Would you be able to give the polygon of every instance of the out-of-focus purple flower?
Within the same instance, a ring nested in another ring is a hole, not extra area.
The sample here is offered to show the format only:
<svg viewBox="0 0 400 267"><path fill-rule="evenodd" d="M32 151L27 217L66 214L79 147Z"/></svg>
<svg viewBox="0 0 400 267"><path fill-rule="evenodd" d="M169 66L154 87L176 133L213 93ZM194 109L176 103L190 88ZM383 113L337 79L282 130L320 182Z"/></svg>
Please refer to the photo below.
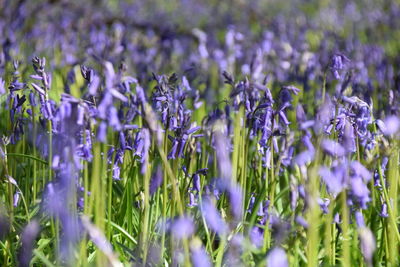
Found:
<svg viewBox="0 0 400 267"><path fill-rule="evenodd" d="M296 108L296 120L299 122L303 122L307 119L306 114L302 105L299 103Z"/></svg>
<svg viewBox="0 0 400 267"><path fill-rule="evenodd" d="M249 233L251 242L258 248L262 246L263 244L264 238L263 234L263 230L261 228L257 227L253 227Z"/></svg>
<svg viewBox="0 0 400 267"><path fill-rule="evenodd" d="M6 92L5 86L5 82L0 76L0 96L5 94Z"/></svg>
<svg viewBox="0 0 400 267"><path fill-rule="evenodd" d="M380 130L386 135L391 135L397 133L400 127L400 121L398 117L396 116L388 116L384 121L378 120L376 122Z"/></svg>
<svg viewBox="0 0 400 267"><path fill-rule="evenodd" d="M301 152L295 156L293 162L298 165L301 166L305 165L313 160L314 156L314 152L312 151L307 150L302 152Z"/></svg>
<svg viewBox="0 0 400 267"><path fill-rule="evenodd" d="M113 130L120 131L121 129L121 124L118 116L118 112L116 108L113 106L112 105L109 109L109 125L115 129Z"/></svg>
<svg viewBox="0 0 400 267"><path fill-rule="evenodd" d="M156 170L152 177L150 184L150 193L151 195L154 194L161 185L163 181L163 174L162 169L159 165Z"/></svg>
<svg viewBox="0 0 400 267"><path fill-rule="evenodd" d="M225 191L228 193L229 197L231 211L235 218L235 219L239 220L242 218L243 212L243 195L241 187L238 185L233 184L230 180L221 178L216 180L217 184L217 189L221 191Z"/></svg>
<svg viewBox="0 0 400 267"><path fill-rule="evenodd" d="M372 266L372 260L375 249L376 249L376 245L375 238L373 234L369 228L365 227L361 227L359 230L359 234L361 250L364 257L369 266Z"/></svg>
<svg viewBox="0 0 400 267"><path fill-rule="evenodd" d="M228 245L228 250L224 256L224 266L244 266L245 264L241 258L242 257L238 257L238 255L243 255L243 254L245 250L245 244L246 240L242 234L234 234L230 240L229 244Z"/></svg>
<svg viewBox="0 0 400 267"><path fill-rule="evenodd" d="M96 95L98 89L100 85L100 78L96 75L94 75L91 82L89 83L88 90L90 95Z"/></svg>
<svg viewBox="0 0 400 267"><path fill-rule="evenodd" d="M298 215L297 217L296 215L295 222L298 224L302 226L306 229L310 226L309 225L305 218L302 216Z"/></svg>
<svg viewBox="0 0 400 267"><path fill-rule="evenodd" d="M345 149L338 143L332 140L326 139L325 139L321 142L321 146L324 151L330 155L336 157L342 157L345 153Z"/></svg>
<svg viewBox="0 0 400 267"><path fill-rule="evenodd" d="M344 165L343 164L339 164L337 165L333 165L332 170L324 166L320 167L319 173L323 180L327 186L329 192L335 196L341 192L346 186L346 170Z"/></svg>
<svg viewBox="0 0 400 267"><path fill-rule="evenodd" d="M360 162L356 161L352 161L351 164L351 168L353 169L354 173L354 175L360 176L363 180L363 181L367 183L368 182L372 179L372 175L368 170L368 169L363 166Z"/></svg>
<svg viewBox="0 0 400 267"><path fill-rule="evenodd" d="M307 149L306 151L301 152L297 155L295 157L293 161L294 161L294 163L300 166L302 166L308 163L314 159L315 153L315 149L312 143L309 135L305 135L302 139L303 144L304 144Z"/></svg>
<svg viewBox="0 0 400 267"><path fill-rule="evenodd" d="M316 116L314 127L314 129L316 133L320 133L323 131L327 132L326 131L326 127L327 128L332 125L331 124L332 120L335 116L335 106L329 96L328 94L325 99L325 102L319 107L318 112Z"/></svg>
<svg viewBox="0 0 400 267"><path fill-rule="evenodd" d="M222 132L219 131L215 133L215 137L216 147L217 158L220 174L222 179L226 179L230 181L232 173L232 168L230 158L229 156L230 146L228 139Z"/></svg>
<svg viewBox="0 0 400 267"><path fill-rule="evenodd" d="M333 218L333 223L340 224L341 222L341 218L339 213L335 213L335 214Z"/></svg>
<svg viewBox="0 0 400 267"><path fill-rule="evenodd" d="M355 218L357 226L357 227L361 228L359 227L364 227L365 225L363 214L359 211L356 211L355 214Z"/></svg>
<svg viewBox="0 0 400 267"><path fill-rule="evenodd" d="M342 147L343 146L347 153L352 153L356 152L356 137L354 133L354 127L350 122L346 120L344 125L344 129L342 134L340 134L340 139Z"/></svg>
<svg viewBox="0 0 400 267"><path fill-rule="evenodd" d="M272 230L272 235L274 239L276 244L281 244L287 236L289 232L290 228L290 223L286 221L279 217L276 213L270 212L269 217L270 227Z"/></svg>
<svg viewBox="0 0 400 267"><path fill-rule="evenodd" d="M180 217L176 219L175 219L172 224L170 229L173 236L178 239L188 238L189 237L193 234L195 229L194 222L191 218L187 217Z"/></svg>
<svg viewBox="0 0 400 267"><path fill-rule="evenodd" d="M287 257L285 252L284 249L283 249L279 247L276 247L274 248L268 252L267 259L267 267L288 267L289 265Z"/></svg>
<svg viewBox="0 0 400 267"><path fill-rule="evenodd" d="M10 230L10 224L9 219L5 214L5 210L3 210L3 207L0 207L0 240L2 240L6 237Z"/></svg>
<svg viewBox="0 0 400 267"><path fill-rule="evenodd" d="M208 198L205 199L203 199L203 201L201 205L201 210L205 218L208 225L213 231L218 233L220 235L224 235L228 232L228 228L218 211L213 204Z"/></svg>
<svg viewBox="0 0 400 267"><path fill-rule="evenodd" d="M363 209L366 208L366 205L370 200L368 187L364 184L363 180L359 177L352 177L350 180L351 192L353 196L355 196L359 203Z"/></svg>
<svg viewBox="0 0 400 267"><path fill-rule="evenodd" d="M199 239L194 239L191 243L190 247L191 253L191 260L194 267L211 267L212 265L209 257L206 252L204 248L202 247L201 242Z"/></svg>
<svg viewBox="0 0 400 267"><path fill-rule="evenodd" d="M77 125L83 125L84 123L85 112L85 108L81 105L78 105L77 112L77 122L76 120Z"/></svg>
<svg viewBox="0 0 400 267"><path fill-rule="evenodd" d="M18 255L19 263L20 266L29 266L30 261L32 256L32 252L34 247L34 243L40 231L40 226L38 221L36 220L32 220L24 229L21 236L21 241L22 245Z"/></svg>
<svg viewBox="0 0 400 267"><path fill-rule="evenodd" d="M107 112L111 105L112 105L113 101L112 95L110 93L106 92L105 93L99 105L98 106L98 113L100 118L105 119L107 118Z"/></svg>
<svg viewBox="0 0 400 267"><path fill-rule="evenodd" d="M104 143L106 141L107 133L107 124L105 122L101 122L98 128L97 138L99 141Z"/></svg>
<svg viewBox="0 0 400 267"><path fill-rule="evenodd" d="M238 186L230 186L228 190L229 194L229 199L230 201L232 214L234 215L236 219L240 220L243 214L242 203L243 205L243 194L241 188Z"/></svg>
<svg viewBox="0 0 400 267"><path fill-rule="evenodd" d="M122 266L122 263L118 261L118 259L114 253L113 254L112 246L102 232L102 231L90 222L89 218L82 216L81 221L83 227L86 231L87 232L89 237L92 241L106 256L110 262L112 266Z"/></svg>
<svg viewBox="0 0 400 267"><path fill-rule="evenodd" d="M290 189L290 195L289 193L290 201L290 207L292 211L295 211L298 203L299 193L297 189L297 184L298 184L295 178L294 178L292 174L290 177L290 185L289 183Z"/></svg>

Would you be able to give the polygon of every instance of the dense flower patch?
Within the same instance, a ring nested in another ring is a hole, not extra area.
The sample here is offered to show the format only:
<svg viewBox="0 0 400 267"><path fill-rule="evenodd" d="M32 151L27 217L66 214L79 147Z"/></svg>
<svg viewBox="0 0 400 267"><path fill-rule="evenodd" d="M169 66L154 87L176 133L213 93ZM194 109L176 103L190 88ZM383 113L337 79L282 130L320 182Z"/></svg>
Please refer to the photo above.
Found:
<svg viewBox="0 0 400 267"><path fill-rule="evenodd" d="M400 81L399 58L400 6L389 1L384 3L366 2L327 3L294 1L290 4L260 1L223 3L212 1L172 1L168 4L152 1L95 3L88 1L79 6L70 1L1 1L0 32L5 33L0 38L0 266L217 266L398 266L400 253L399 212L399 133Z"/></svg>

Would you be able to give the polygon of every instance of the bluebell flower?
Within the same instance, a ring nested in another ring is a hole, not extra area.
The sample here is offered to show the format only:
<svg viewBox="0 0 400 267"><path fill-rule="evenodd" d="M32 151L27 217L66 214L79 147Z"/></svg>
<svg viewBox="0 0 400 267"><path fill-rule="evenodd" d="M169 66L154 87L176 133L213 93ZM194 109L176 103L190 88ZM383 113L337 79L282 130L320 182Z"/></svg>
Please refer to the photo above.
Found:
<svg viewBox="0 0 400 267"><path fill-rule="evenodd" d="M326 139L325 139L321 142L321 146L324 151L325 152L334 157L341 157L345 155L345 149L338 143L332 140Z"/></svg>
<svg viewBox="0 0 400 267"><path fill-rule="evenodd" d="M6 94L5 83L5 82L0 76L0 96Z"/></svg>
<svg viewBox="0 0 400 267"><path fill-rule="evenodd" d="M171 227L171 232L174 237L178 239L188 238L193 234L195 229L194 222L191 218L187 217L179 217L173 221L170 227Z"/></svg>
<svg viewBox="0 0 400 267"><path fill-rule="evenodd" d="M21 236L21 242L22 244L21 249L18 254L18 259L20 267L21 266L29 266L32 257L32 253L34 248L34 243L40 232L40 225L38 221L36 220L32 220L24 229Z"/></svg>
<svg viewBox="0 0 400 267"><path fill-rule="evenodd" d="M191 242L190 246L191 256L191 260L194 267L211 267L212 265L211 261L205 250L202 246L200 240L196 239L195 239Z"/></svg>
<svg viewBox="0 0 400 267"><path fill-rule="evenodd" d="M218 211L213 204L210 199L206 198L204 199L203 197L203 200L201 204L201 210L206 220L207 224L207 226L211 228L212 230L220 235L224 235L227 234L228 228Z"/></svg>
<svg viewBox="0 0 400 267"><path fill-rule="evenodd" d="M344 69L345 65L346 64L351 61L346 57L346 56L340 53L339 53L332 55L331 62L329 68L330 68L334 76L337 80L341 79L341 76L339 72Z"/></svg>
<svg viewBox="0 0 400 267"><path fill-rule="evenodd" d="M374 252L376 248L376 244L374 235L373 234L369 228L365 227L361 227L358 232L360 240L361 251L365 259L369 266L372 266L372 261Z"/></svg>
<svg viewBox="0 0 400 267"><path fill-rule="evenodd" d="M274 247L268 252L267 257L267 267L288 267L289 265L287 257L285 252L284 249L283 249L279 247Z"/></svg>

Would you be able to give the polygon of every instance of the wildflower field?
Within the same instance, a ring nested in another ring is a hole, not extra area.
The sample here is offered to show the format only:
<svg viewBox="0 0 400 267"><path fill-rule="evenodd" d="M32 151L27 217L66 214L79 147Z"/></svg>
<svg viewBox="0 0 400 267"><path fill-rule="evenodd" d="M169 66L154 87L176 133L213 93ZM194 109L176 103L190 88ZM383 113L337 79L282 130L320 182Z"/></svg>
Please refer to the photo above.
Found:
<svg viewBox="0 0 400 267"><path fill-rule="evenodd" d="M400 138L400 2L393 0L338 1L296 0L226 0L138 0L134 1L0 0L0 266L228 266L266 266L270 267L313 266L400 266L399 148Z"/></svg>

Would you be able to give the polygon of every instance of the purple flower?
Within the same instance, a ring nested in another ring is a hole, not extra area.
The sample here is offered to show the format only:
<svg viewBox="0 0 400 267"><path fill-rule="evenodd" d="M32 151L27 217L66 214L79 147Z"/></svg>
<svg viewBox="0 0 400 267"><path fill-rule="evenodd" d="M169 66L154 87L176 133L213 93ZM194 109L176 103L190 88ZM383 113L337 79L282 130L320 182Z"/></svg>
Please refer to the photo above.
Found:
<svg viewBox="0 0 400 267"><path fill-rule="evenodd" d="M233 184L232 182L226 179L216 179L217 185L217 189L221 191L225 191L228 193L229 197L231 211L235 218L235 219L240 220L243 215L243 195L241 187L238 185Z"/></svg>
<svg viewBox="0 0 400 267"><path fill-rule="evenodd" d="M106 142L107 132L107 124L105 122L101 122L98 128L97 139L101 142L103 143Z"/></svg>
<svg viewBox="0 0 400 267"><path fill-rule="evenodd" d="M114 253L113 254L112 246L99 228L98 228L93 224L90 221L86 216L82 216L81 221L81 223L83 227L86 231L91 241L105 254L109 261L110 261L111 265L118 266L122 265L122 263L118 261L118 259Z"/></svg>
<svg viewBox="0 0 400 267"><path fill-rule="evenodd" d="M149 155L148 155L151 143L150 135L150 131L147 129L142 129L143 135L143 152L141 161L142 165L141 172L143 175L146 171L148 163L148 159Z"/></svg>
<svg viewBox="0 0 400 267"><path fill-rule="evenodd" d="M5 237L6 237L10 230L10 225L9 218L3 214L3 211L1 207L0 209L0 240L2 240L3 241Z"/></svg>
<svg viewBox="0 0 400 267"><path fill-rule="evenodd" d="M13 206L16 207L18 206L20 198L20 192L18 191L14 194L13 201Z"/></svg>
<svg viewBox="0 0 400 267"><path fill-rule="evenodd" d="M193 185L194 189L198 192L200 192L201 186L200 175L197 173L196 172L193 176Z"/></svg>
<svg viewBox="0 0 400 267"><path fill-rule="evenodd" d="M190 249L191 251L191 257L192 263L194 267L211 267L212 265L209 257L206 252L204 248L202 247L201 242L199 239L194 239L191 243Z"/></svg>
<svg viewBox="0 0 400 267"><path fill-rule="evenodd" d="M287 257L285 252L284 249L283 249L279 247L276 247L274 248L268 252L267 259L267 267L287 267L289 266Z"/></svg>
<svg viewBox="0 0 400 267"><path fill-rule="evenodd" d="M263 234L263 230L261 228L257 227L253 227L250 232L250 239L253 244L258 248L262 246L263 244L264 238Z"/></svg>
<svg viewBox="0 0 400 267"><path fill-rule="evenodd" d="M228 228L218 211L213 204L208 198L205 199L203 199L203 201L201 205L201 210L204 216L209 227L220 235L224 235L228 232Z"/></svg>
<svg viewBox="0 0 400 267"><path fill-rule="evenodd" d="M324 166L320 168L319 173L327 187L329 192L335 196L341 192L346 185L346 170L344 165L342 164L337 164L339 165L331 164L333 165L332 170Z"/></svg>
<svg viewBox="0 0 400 267"><path fill-rule="evenodd" d="M357 226L357 227L361 228L359 227L365 227L365 224L363 215L360 211L356 211L355 214L355 218Z"/></svg>
<svg viewBox="0 0 400 267"><path fill-rule="evenodd" d="M366 208L366 205L370 200L368 187L364 184L363 180L359 177L352 177L350 180L351 192L354 197L356 197L357 200L363 209Z"/></svg>
<svg viewBox="0 0 400 267"><path fill-rule="evenodd" d="M381 217L385 218L389 217L389 215L387 209L387 204L385 203L383 203L381 208L380 215Z"/></svg>
<svg viewBox="0 0 400 267"><path fill-rule="evenodd" d="M189 237L193 234L195 229L194 225L195 225L193 220L191 218L187 217L180 217L176 219L172 222L171 229L170 229L173 236L178 239L188 238Z"/></svg>
<svg viewBox="0 0 400 267"><path fill-rule="evenodd" d="M369 228L365 227L361 227L359 230L359 234L361 250L364 257L369 266L372 266L372 260L375 249L376 249L376 245L375 238L373 234Z"/></svg>
<svg viewBox="0 0 400 267"><path fill-rule="evenodd" d="M356 137L354 133L354 127L350 122L346 120L344 124L343 131L340 135L340 138L341 144L345 149L347 153L352 153L356 152Z"/></svg>
<svg viewBox="0 0 400 267"><path fill-rule="evenodd" d="M272 213L266 215L269 215L270 223L269 227L272 229L273 237L274 239L276 244L281 244L287 236L289 232L290 228L290 224L286 221L279 217L277 213L273 213Z"/></svg>
<svg viewBox="0 0 400 267"><path fill-rule="evenodd" d="M186 206L190 207L194 207L197 206L197 202L195 196L193 192L189 192L189 204Z"/></svg>
<svg viewBox="0 0 400 267"><path fill-rule="evenodd" d="M150 184L150 193L151 195L154 194L161 185L163 181L163 174L162 169L159 165L156 170L152 177Z"/></svg>
<svg viewBox="0 0 400 267"><path fill-rule="evenodd" d="M215 133L215 135L216 151L218 164L220 173L222 179L226 179L230 181L232 173L232 168L230 159L229 155L230 149L230 144L228 138L220 131L219 131Z"/></svg>
<svg viewBox="0 0 400 267"><path fill-rule="evenodd" d="M361 177L363 180L363 181L367 183L368 182L372 179L372 175L367 168L364 167L360 162L356 161L352 161L351 164L351 168L353 169L354 175Z"/></svg>
<svg viewBox="0 0 400 267"><path fill-rule="evenodd" d="M40 95L45 96L46 93L45 92L41 87L34 83L31 83L32 87L36 90L35 91L39 93Z"/></svg>
<svg viewBox="0 0 400 267"><path fill-rule="evenodd" d="M34 107L37 105L35 97L35 94L31 91L29 95L29 101L31 106Z"/></svg>
<svg viewBox="0 0 400 267"><path fill-rule="evenodd" d="M340 157L344 156L345 152L345 149L338 143L332 140L326 139L325 139L321 142L321 146L324 151L330 155L334 157Z"/></svg>
<svg viewBox="0 0 400 267"><path fill-rule="evenodd" d="M380 130L386 135L391 135L397 133L400 127L400 121L398 117L396 116L388 116L383 122L379 120L377 120L377 124Z"/></svg>
<svg viewBox="0 0 400 267"><path fill-rule="evenodd" d="M81 105L78 105L77 116L77 125L83 125L84 123L85 112L85 108Z"/></svg>
<svg viewBox="0 0 400 267"><path fill-rule="evenodd" d="M344 69L346 63L350 61L345 55L339 53L332 55L330 66L329 66L334 76L337 80L341 79L339 72L340 71Z"/></svg>
<svg viewBox="0 0 400 267"><path fill-rule="evenodd" d="M118 164L114 164L113 169L112 167L113 175L114 176L112 176L114 180L120 180L120 166L119 168Z"/></svg>
<svg viewBox="0 0 400 267"><path fill-rule="evenodd" d="M5 82L1 77L0 79L0 96L6 94L5 83Z"/></svg>
<svg viewBox="0 0 400 267"><path fill-rule="evenodd" d="M113 130L119 131L121 130L121 126L120 121L118 115L117 109L113 106L112 105L109 109L109 125L115 129Z"/></svg>
<svg viewBox="0 0 400 267"><path fill-rule="evenodd" d="M34 248L34 243L40 231L40 226L38 221L36 220L32 220L24 229L21 236L21 241L22 245L18 255L19 263L20 266L29 266L30 260L31 262L32 252Z"/></svg>
<svg viewBox="0 0 400 267"><path fill-rule="evenodd" d="M240 220L243 214L243 207L242 209L243 201L242 191L240 187L241 186L230 186L228 189L229 195L229 199L230 201L232 214L234 215L236 219Z"/></svg>
<svg viewBox="0 0 400 267"><path fill-rule="evenodd" d="M328 214L329 212L330 199L326 198L320 199L322 198L318 198L318 200L317 201L324 214Z"/></svg>
<svg viewBox="0 0 400 267"><path fill-rule="evenodd" d="M297 217L296 215L295 222L298 224L302 226L306 229L310 226L309 225L305 218L299 215Z"/></svg>
<svg viewBox="0 0 400 267"><path fill-rule="evenodd" d="M306 165L307 164L313 160L315 152L307 150L300 153L296 156L295 157L293 161L296 164L300 166Z"/></svg>
<svg viewBox="0 0 400 267"><path fill-rule="evenodd" d="M119 134L119 139L121 150L126 150L127 146L127 145L124 132L122 131L120 131Z"/></svg>
<svg viewBox="0 0 400 267"><path fill-rule="evenodd" d="M96 95L98 89L100 85L100 78L96 75L95 74L92 78L92 80L89 84L88 89L90 95Z"/></svg>

